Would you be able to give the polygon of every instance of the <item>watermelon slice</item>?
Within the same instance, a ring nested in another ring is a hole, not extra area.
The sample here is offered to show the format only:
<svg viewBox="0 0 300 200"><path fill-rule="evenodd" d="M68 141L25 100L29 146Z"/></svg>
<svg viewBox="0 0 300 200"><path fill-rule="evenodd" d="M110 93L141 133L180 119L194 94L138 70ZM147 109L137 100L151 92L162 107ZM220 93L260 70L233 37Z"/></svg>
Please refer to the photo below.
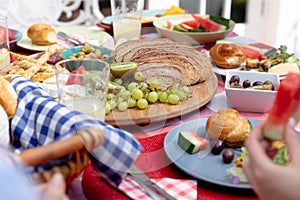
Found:
<svg viewBox="0 0 300 200"><path fill-rule="evenodd" d="M168 21L167 22L167 29L173 30L174 24L172 22Z"/></svg>
<svg viewBox="0 0 300 200"><path fill-rule="evenodd" d="M254 59L263 59L264 57L264 56L259 48L253 46L247 45L240 45L240 46L243 50L246 55L247 58Z"/></svg>
<svg viewBox="0 0 300 200"><path fill-rule="evenodd" d="M206 139L199 136L196 131L181 131L180 133L179 131L178 141L178 145L185 151L190 154L193 154L202 150L206 148L209 142Z"/></svg>
<svg viewBox="0 0 300 200"><path fill-rule="evenodd" d="M209 19L210 18L205 18L195 14L191 14L194 19L200 23L200 26L207 30L209 32L214 32L219 31L226 30L226 26L219 24Z"/></svg>
<svg viewBox="0 0 300 200"><path fill-rule="evenodd" d="M188 32L188 29L184 27L180 24L178 25L174 25L173 28L174 31L187 32Z"/></svg>
<svg viewBox="0 0 300 200"><path fill-rule="evenodd" d="M271 140L282 140L285 127L287 125L289 117L294 117L298 122L300 117L300 73L289 73L284 80L280 83L274 103L269 113L269 115L265 124L264 131L264 137Z"/></svg>
<svg viewBox="0 0 300 200"><path fill-rule="evenodd" d="M193 29L199 29L200 25L200 23L198 21L194 20L188 20L190 21L185 21L181 23L185 25L186 25L192 28Z"/></svg>

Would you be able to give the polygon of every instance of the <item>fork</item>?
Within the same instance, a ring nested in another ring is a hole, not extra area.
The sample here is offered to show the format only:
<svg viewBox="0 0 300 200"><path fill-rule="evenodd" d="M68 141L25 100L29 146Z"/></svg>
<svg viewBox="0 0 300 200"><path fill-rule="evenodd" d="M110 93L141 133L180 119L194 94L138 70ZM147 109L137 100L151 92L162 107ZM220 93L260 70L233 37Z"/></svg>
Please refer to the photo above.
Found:
<svg viewBox="0 0 300 200"><path fill-rule="evenodd" d="M63 32L59 31L57 34L60 38L68 43L73 46L80 46L84 44L85 43L80 42L80 41L69 36L67 34Z"/></svg>

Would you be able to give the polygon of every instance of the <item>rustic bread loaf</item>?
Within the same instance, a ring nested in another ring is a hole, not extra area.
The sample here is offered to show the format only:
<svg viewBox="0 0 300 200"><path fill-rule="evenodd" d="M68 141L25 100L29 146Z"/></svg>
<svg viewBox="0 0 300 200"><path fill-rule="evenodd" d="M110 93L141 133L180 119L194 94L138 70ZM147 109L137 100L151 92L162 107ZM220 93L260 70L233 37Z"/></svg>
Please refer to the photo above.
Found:
<svg viewBox="0 0 300 200"><path fill-rule="evenodd" d="M115 62L123 62L123 57L127 54L132 51L134 51L139 48L138 47L146 45L149 46L151 45L156 46L163 45L169 42L173 42L172 41L166 38L157 38L153 39L135 40L131 40L123 43L116 47L115 52L117 52L115 55L115 59L114 57Z"/></svg>
<svg viewBox="0 0 300 200"><path fill-rule="evenodd" d="M193 85L205 81L208 77L212 75L212 67L210 59L205 53L195 50L190 44L184 43L180 43L164 38L159 38L153 39L134 40L123 43L115 49L115 62L126 62L130 61L138 63L137 71L141 71L145 74L146 81L154 77L160 80L160 83L167 87L171 86L176 83L183 85Z"/></svg>

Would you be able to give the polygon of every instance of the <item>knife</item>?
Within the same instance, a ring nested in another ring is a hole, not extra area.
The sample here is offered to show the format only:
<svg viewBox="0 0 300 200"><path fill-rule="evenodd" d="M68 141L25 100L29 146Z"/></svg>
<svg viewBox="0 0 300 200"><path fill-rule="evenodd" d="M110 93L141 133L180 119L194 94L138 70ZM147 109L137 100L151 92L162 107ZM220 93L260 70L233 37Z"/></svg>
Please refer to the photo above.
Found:
<svg viewBox="0 0 300 200"><path fill-rule="evenodd" d="M83 45L83 43L76 39L70 37L65 33L60 31L57 33L58 37L59 37L63 40L70 44L70 45L77 46Z"/></svg>
<svg viewBox="0 0 300 200"><path fill-rule="evenodd" d="M177 200L169 194L155 183L140 169L137 166L133 165L132 165L129 171L128 175L141 185L146 191L153 199L162 199L164 198L170 200ZM160 195L160 197L158 196L156 195Z"/></svg>

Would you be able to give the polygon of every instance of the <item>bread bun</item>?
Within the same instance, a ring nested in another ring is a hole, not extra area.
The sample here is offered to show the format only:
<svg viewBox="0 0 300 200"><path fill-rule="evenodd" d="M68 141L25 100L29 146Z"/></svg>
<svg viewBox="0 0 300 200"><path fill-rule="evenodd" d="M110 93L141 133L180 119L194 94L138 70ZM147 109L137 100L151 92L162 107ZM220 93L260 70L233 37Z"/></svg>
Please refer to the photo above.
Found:
<svg viewBox="0 0 300 200"><path fill-rule="evenodd" d="M2 76L0 76L0 103L3 108L6 112L8 117L11 118L14 116L17 106L17 96L16 92L10 83Z"/></svg>
<svg viewBox="0 0 300 200"><path fill-rule="evenodd" d="M239 66L242 63L246 61L246 55L240 46L236 44L230 43L229 44L225 43L220 43L222 44L215 44L210 50L210 56L217 66L224 68L235 68Z"/></svg>
<svg viewBox="0 0 300 200"><path fill-rule="evenodd" d="M220 139L224 141L227 146L235 147L239 147L243 146L244 141L248 138L251 127L251 125L249 121L239 116L238 111L231 109L226 109L224 110L220 110L216 113L210 116L207 121L206 126L206 131L208 136L213 139Z"/></svg>
<svg viewBox="0 0 300 200"><path fill-rule="evenodd" d="M33 44L40 45L48 45L55 44L57 39L57 37L56 30L51 26L47 24L34 24L30 26L27 31L27 35L31 40Z"/></svg>

